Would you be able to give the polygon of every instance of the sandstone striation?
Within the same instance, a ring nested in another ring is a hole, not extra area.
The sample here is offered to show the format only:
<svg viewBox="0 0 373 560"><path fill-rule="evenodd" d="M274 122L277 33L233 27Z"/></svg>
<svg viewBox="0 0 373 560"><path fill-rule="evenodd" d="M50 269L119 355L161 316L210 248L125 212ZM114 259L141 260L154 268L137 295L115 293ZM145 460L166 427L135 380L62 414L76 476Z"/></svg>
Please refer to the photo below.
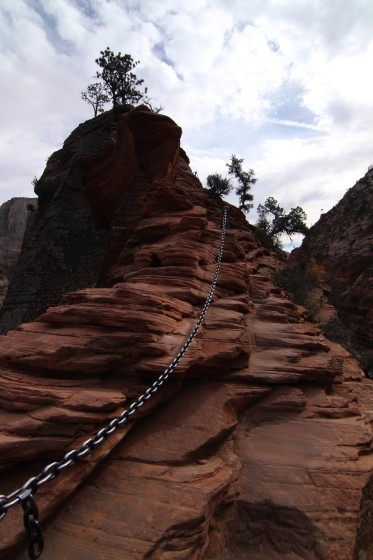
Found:
<svg viewBox="0 0 373 560"><path fill-rule="evenodd" d="M107 558L137 560L334 560L373 559L371 503L372 439L372 385L346 350L324 338L317 325L307 322L304 309L289 301L270 279L280 257L262 246L241 212L230 205L222 265L214 297L201 330L171 378L126 424L91 454L39 489L37 494L45 540L44 560ZM81 443L132 402L162 373L192 330L210 288L220 243L223 202L202 188L179 144L181 130L170 118L139 108L95 118L73 132L61 152L47 164L32 244L23 247L23 274L31 278L33 265L38 286L55 285L61 302L48 308L50 294L40 294L30 319L0 338L0 445L1 493L6 494ZM77 273L76 286L65 291L60 277L42 269L38 260L46 228L63 263L71 263L74 248L83 252L83 242L63 245L72 220L60 238L59 209L67 200L79 218L73 227L82 228L91 248L99 238L99 249L86 261ZM26 559L21 513L17 505L0 523L0 560ZM17 320L25 314L27 290L20 280L24 296ZM56 195L48 192L55 171Z"/></svg>
<svg viewBox="0 0 373 560"><path fill-rule="evenodd" d="M4 299L10 279L14 276L18 259L21 249L26 226L32 221L33 213L37 203L37 199L33 198L13 198L0 206L0 308Z"/></svg>
<svg viewBox="0 0 373 560"><path fill-rule="evenodd" d="M294 251L293 260L309 263L312 259L322 273L321 284L324 294L329 302L334 305L343 321L352 331L355 343L361 347L371 351L373 344L373 170L369 170L365 176L349 189L339 203L328 212L322 215L320 219L310 230L303 242L302 246Z"/></svg>

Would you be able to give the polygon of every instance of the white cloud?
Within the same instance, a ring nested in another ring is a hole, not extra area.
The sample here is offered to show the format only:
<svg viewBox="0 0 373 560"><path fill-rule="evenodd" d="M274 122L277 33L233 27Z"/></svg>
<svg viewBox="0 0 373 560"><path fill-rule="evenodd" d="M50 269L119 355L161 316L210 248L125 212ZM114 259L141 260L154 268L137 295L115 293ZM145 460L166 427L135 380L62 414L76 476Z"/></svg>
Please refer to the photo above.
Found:
<svg viewBox="0 0 373 560"><path fill-rule="evenodd" d="M373 107L370 77L373 55L373 3L369 0L251 0L194 0L188 3L178 0L2 0L0 7L0 61L2 69L0 154L1 158L0 203L15 195L32 195L31 179L42 172L47 156L59 147L74 127L91 116L91 109L80 100L80 93L92 81L97 69L94 60L107 45L115 52L129 53L141 62L136 70L149 89L149 95L184 129L183 143L202 182L209 173L226 171L225 165L233 152L244 159L244 167L253 168L259 180L253 189L256 204L274 195L285 209L302 204L312 224L318 217L321 209L328 210L364 172L373 159Z"/></svg>

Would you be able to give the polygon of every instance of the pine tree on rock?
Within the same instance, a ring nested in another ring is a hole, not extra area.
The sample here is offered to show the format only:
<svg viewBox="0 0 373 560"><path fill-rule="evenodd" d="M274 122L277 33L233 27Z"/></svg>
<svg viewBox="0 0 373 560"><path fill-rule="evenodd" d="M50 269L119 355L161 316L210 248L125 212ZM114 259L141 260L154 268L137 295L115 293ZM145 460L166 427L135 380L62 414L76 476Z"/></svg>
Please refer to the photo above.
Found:
<svg viewBox="0 0 373 560"><path fill-rule="evenodd" d="M114 110L118 105L133 104L137 103L147 94L147 88L142 92L137 88L143 84L144 80L140 79L132 72L140 61L134 61L130 54L122 55L120 51L116 56L108 46L104 51L100 51L100 57L95 61L101 69L101 71L97 71L96 76L104 82L105 88L109 95L113 104Z"/></svg>
<svg viewBox="0 0 373 560"><path fill-rule="evenodd" d="M229 194L232 189L232 186L229 178L224 178L220 173L215 173L208 176L206 181L208 189L213 193L220 196L224 196Z"/></svg>
<svg viewBox="0 0 373 560"><path fill-rule="evenodd" d="M228 167L228 174L236 178L238 185L235 192L239 198L239 207L243 212L248 213L253 207L253 195L250 191L252 186L257 182L257 178L255 178L255 173L253 169L245 172L242 168L242 164L244 160L239 158L234 153L231 157L231 162L225 165Z"/></svg>
<svg viewBox="0 0 373 560"><path fill-rule="evenodd" d="M275 246L281 247L280 237L284 232L291 240L291 235L295 233L300 233L304 235L308 232L308 228L306 224L307 215L301 207L292 208L289 213L285 214L284 209L280 207L277 200L270 196L264 203L258 205L257 210L259 218L256 225L260 231L272 241Z"/></svg>

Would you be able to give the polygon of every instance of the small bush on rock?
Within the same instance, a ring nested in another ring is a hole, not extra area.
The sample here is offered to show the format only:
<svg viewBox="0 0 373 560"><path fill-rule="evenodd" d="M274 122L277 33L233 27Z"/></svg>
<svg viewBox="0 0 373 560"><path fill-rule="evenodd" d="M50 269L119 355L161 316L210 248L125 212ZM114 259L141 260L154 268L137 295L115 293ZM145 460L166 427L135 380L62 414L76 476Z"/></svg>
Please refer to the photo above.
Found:
<svg viewBox="0 0 373 560"><path fill-rule="evenodd" d="M351 334L349 330L339 318L335 318L322 324L322 330L324 335L330 340L339 344L340 344L350 351L351 341Z"/></svg>

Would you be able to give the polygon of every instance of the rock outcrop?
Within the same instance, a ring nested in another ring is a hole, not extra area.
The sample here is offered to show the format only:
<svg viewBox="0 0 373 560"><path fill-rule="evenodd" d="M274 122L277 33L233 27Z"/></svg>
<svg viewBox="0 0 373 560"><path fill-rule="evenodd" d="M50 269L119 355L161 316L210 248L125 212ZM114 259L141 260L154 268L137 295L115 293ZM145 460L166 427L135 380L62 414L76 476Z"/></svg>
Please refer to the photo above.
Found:
<svg viewBox="0 0 373 560"><path fill-rule="evenodd" d="M373 349L373 170L369 170L365 176L349 189L339 203L328 212L322 215L320 219L310 230L301 247L295 250L292 258L298 262L309 263L312 259L322 273L322 287L326 297L336 308L340 317L352 332L355 344L368 350Z"/></svg>
<svg viewBox="0 0 373 560"><path fill-rule="evenodd" d="M0 206L0 308L4 299L10 279L14 276L15 271L18 259L21 249L26 226L30 218L37 203L37 199L33 198L13 198Z"/></svg>
<svg viewBox="0 0 373 560"><path fill-rule="evenodd" d="M39 489L37 494L45 540L44 560L107 558L137 560L264 560L344 560L373 558L371 500L373 383L365 379L357 364L343 348L323 338L317 325L306 322L304 310L288 300L270 279L279 257L262 246L241 212L230 205L222 265L213 300L202 328L171 378L125 425L88 456ZM58 208L69 198L68 210L86 218L77 220L73 236L79 238L79 227L94 239L101 240L95 257L88 259L92 269L88 280L77 270L79 289L63 295L63 300L0 338L0 443L1 493L9 494L50 462L58 460L70 449L75 448L136 399L170 362L194 326L209 290L220 242L223 202L202 188L179 145L181 130L171 119L140 107L117 115L106 114L76 129L63 150L48 163L40 192L39 217L29 249L36 260L46 226L62 264L72 261L72 247L58 242ZM14 507L0 523L0 560L26 558L20 507ZM40 269L36 277L39 285L48 286ZM54 171L55 193L49 191ZM100 286L91 286L93 278L100 279ZM52 285L51 271L43 271Z"/></svg>

